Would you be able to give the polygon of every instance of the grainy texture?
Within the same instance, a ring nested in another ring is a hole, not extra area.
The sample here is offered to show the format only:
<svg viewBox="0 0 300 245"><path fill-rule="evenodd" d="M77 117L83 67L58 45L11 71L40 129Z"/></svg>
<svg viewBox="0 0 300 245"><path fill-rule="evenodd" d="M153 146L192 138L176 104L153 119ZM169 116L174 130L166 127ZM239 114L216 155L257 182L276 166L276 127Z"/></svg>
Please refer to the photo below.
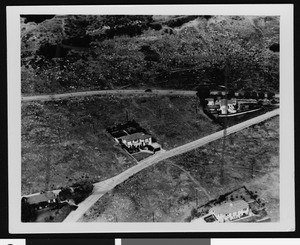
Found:
<svg viewBox="0 0 300 245"><path fill-rule="evenodd" d="M105 195L96 203L92 209L85 214L81 221L86 222L165 222L183 222L190 215L193 208L205 204L210 198L217 198L221 195L244 185L250 190L257 193L259 197L266 205L266 209L273 222L279 221L279 116L272 119L243 130L226 138L224 162L224 179L221 185L220 180L220 172L223 140L216 141L206 146L182 155L164 161L144 170ZM184 172L178 166L185 170Z"/></svg>
<svg viewBox="0 0 300 245"><path fill-rule="evenodd" d="M122 98L110 96L108 97L91 97L50 102L31 102L22 105L22 190L23 194L38 192L46 188L57 189L70 183L79 178L87 176L94 181L100 181L114 176L136 163L133 159L128 156L105 130L109 126L115 123L121 123L126 121L126 109L130 119L134 119L154 137L166 149L180 145L217 131L221 127L210 121L198 108L197 113L194 107L197 102L196 98L165 96L160 97Z"/></svg>

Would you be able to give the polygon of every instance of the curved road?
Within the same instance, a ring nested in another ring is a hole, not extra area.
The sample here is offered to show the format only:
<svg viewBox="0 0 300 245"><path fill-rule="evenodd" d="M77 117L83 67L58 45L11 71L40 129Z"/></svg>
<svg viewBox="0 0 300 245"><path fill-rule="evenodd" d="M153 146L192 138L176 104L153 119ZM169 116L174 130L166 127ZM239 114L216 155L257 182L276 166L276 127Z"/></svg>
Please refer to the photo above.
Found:
<svg viewBox="0 0 300 245"><path fill-rule="evenodd" d="M148 167L161 161L174 156L179 155L192 150L200 147L211 142L221 138L224 136L224 130L222 130L202 138L181 146L172 149L168 151L158 153L148 158L141 161L136 165L126 170L120 174L114 177L98 183L94 184L94 188L93 192L89 197L79 204L77 210L71 212L63 222L77 222L81 218L83 214L91 208L97 201L103 195L135 174ZM277 109L246 121L235 125L226 129L226 135L232 134L248 127L261 122L277 115L279 115L279 109Z"/></svg>
<svg viewBox="0 0 300 245"><path fill-rule="evenodd" d="M22 102L37 101L45 101L58 100L71 97L80 97L98 95L148 95L146 96L155 95L176 95L191 96L195 96L197 91L172 90L152 90L152 92L145 92L145 90L99 90L95 91L88 91L82 92L66 93L62 94L44 95L20 97Z"/></svg>

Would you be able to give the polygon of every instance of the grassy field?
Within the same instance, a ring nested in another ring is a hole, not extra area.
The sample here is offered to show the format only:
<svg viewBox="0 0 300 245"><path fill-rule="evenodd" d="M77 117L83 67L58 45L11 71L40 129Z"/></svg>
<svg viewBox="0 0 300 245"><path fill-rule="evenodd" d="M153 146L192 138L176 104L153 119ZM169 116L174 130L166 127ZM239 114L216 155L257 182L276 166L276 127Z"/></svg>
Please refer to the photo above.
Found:
<svg viewBox="0 0 300 245"><path fill-rule="evenodd" d="M97 96L93 97L79 98L57 101L22 103L22 194L28 194L47 189L56 189L69 184L78 179L87 177L96 182L109 178L136 164L113 140L111 136L106 133L105 128L116 123L122 123L129 119L134 119L154 137L163 148L168 149L186 143L217 131L220 127L211 121L196 108L196 98L190 97L167 96L139 97L122 97L108 96L102 97Z"/></svg>
<svg viewBox="0 0 300 245"><path fill-rule="evenodd" d="M273 223L279 220L279 116L231 135L225 138L211 143L188 153L171 158L144 170L102 197L84 216L80 221L87 222L114 222L118 221L131 222L184 222L193 208L204 204L210 200L244 185L250 190L257 193L259 197L266 205L266 209ZM223 178L221 173L223 168Z"/></svg>

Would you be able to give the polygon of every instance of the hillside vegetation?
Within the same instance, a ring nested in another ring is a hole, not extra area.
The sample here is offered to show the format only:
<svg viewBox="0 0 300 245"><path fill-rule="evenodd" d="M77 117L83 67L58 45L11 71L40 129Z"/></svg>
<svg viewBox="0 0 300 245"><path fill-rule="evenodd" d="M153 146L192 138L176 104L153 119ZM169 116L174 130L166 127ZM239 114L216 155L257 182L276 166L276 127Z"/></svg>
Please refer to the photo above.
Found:
<svg viewBox="0 0 300 245"><path fill-rule="evenodd" d="M194 89L203 83L212 83L223 84L226 76L229 86L233 89L241 89L254 88L279 92L279 17L273 16L148 16L102 16L60 15L46 20L38 24L26 21L26 16L21 17L21 31L22 93L27 95L96 89L110 89L127 87L142 88L152 87L159 88Z"/></svg>
<svg viewBox="0 0 300 245"><path fill-rule="evenodd" d="M98 201L82 218L81 222L187 222L193 211L213 199L243 186L256 193L261 201L265 203L266 210L272 222L279 222L279 116L271 119L226 137L224 144L223 139L217 140L205 146L178 156L165 160L138 173L103 196ZM221 171L223 163L224 175L221 180Z"/></svg>
<svg viewBox="0 0 300 245"><path fill-rule="evenodd" d="M134 119L154 137L163 148L170 149L220 130L220 126L210 121L196 105L197 97L164 96L132 97L96 96L83 98L46 102L32 102L22 104L22 193L27 194L36 192L46 189L57 189L70 184L79 179L88 177L91 181L96 182L115 176L137 163L127 155L106 131L107 127L119 123L124 123L128 119Z"/></svg>

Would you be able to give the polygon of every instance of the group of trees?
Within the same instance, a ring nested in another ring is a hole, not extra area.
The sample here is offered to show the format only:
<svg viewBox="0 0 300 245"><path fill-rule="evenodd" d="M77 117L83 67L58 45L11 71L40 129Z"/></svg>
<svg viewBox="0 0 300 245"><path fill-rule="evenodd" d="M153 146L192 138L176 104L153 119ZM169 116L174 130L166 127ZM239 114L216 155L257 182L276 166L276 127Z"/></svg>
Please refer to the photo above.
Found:
<svg viewBox="0 0 300 245"><path fill-rule="evenodd" d="M92 193L93 189L93 185L91 182L91 181L84 179L85 180L81 180L75 183L69 187L65 187L61 189L58 196L60 201L71 200L73 200L75 204L77 204L81 202L85 199Z"/></svg>

